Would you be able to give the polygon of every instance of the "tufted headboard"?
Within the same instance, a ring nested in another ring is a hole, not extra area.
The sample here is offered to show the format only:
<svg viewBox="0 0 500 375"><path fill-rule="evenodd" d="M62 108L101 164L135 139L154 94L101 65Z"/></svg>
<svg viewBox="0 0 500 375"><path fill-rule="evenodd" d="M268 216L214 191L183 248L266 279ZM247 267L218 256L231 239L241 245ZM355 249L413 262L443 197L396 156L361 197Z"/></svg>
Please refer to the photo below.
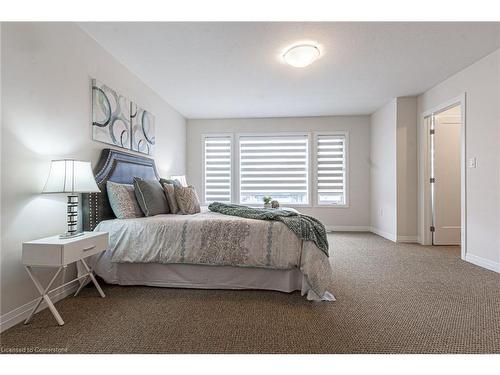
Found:
<svg viewBox="0 0 500 375"><path fill-rule="evenodd" d="M133 177L140 177L144 179L160 179L153 159L112 149L103 149L101 153L100 158L94 170L94 173L97 184L101 191L100 193L90 193L82 195L83 231L92 231L97 225L101 221L115 218L108 199L106 184L107 181L126 184L133 184Z"/></svg>

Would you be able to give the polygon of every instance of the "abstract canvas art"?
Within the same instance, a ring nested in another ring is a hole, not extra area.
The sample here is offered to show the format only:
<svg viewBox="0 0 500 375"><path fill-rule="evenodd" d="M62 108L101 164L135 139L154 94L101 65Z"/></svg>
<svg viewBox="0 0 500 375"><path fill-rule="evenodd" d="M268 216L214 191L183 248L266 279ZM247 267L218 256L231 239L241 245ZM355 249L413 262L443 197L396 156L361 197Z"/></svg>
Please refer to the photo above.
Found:
<svg viewBox="0 0 500 375"><path fill-rule="evenodd" d="M153 155L155 143L155 117L149 112L139 107L135 103L131 103L131 150L149 155Z"/></svg>
<svg viewBox="0 0 500 375"><path fill-rule="evenodd" d="M127 98L96 79L92 79L92 132L93 140L106 143L149 155L153 155L155 142L155 117L148 111L141 108Z"/></svg>
<svg viewBox="0 0 500 375"><path fill-rule="evenodd" d="M131 140L130 133L131 128L130 123L130 100L104 84L94 79L92 82L93 118L92 123L93 132L92 132L94 140L129 149Z"/></svg>

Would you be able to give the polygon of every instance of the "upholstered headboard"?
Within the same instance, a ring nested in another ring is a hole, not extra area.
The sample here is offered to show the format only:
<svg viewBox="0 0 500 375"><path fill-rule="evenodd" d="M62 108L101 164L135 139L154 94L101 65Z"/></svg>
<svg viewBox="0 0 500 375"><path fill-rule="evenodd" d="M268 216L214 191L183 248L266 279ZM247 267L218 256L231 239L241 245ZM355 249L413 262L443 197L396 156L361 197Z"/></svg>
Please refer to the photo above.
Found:
<svg viewBox="0 0 500 375"><path fill-rule="evenodd" d="M103 149L99 160L94 170L95 177L97 184L101 191L100 193L83 194L82 198L83 214L83 230L88 231L92 231L100 221L116 218L109 203L106 186L106 182L109 181L126 184L133 184L133 177L140 177L144 179L160 179L153 159L112 149Z"/></svg>

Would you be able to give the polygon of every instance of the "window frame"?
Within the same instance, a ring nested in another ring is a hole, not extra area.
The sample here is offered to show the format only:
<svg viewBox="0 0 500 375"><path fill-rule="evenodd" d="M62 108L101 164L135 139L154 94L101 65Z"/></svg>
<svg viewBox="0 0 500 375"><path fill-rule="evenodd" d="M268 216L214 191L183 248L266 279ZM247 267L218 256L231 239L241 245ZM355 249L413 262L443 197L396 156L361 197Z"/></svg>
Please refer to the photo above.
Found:
<svg viewBox="0 0 500 375"><path fill-rule="evenodd" d="M313 180L312 182L314 194L313 201L313 207L318 208L349 208L350 206L349 196L350 180L349 147L349 131L315 131L313 135L313 176ZM319 203L318 180L318 140L319 136L344 136L345 140L344 153L345 175L344 183L345 183L344 191L345 193L344 204L335 204Z"/></svg>
<svg viewBox="0 0 500 375"><path fill-rule="evenodd" d="M230 201L234 203L234 196L235 192L234 187L234 179L233 179L235 171L234 154L234 133L228 132L222 132L220 133L205 133L201 134L201 151L202 155L201 172L201 187L202 195L201 204L204 206L211 204L206 201L206 194L205 190L206 182L205 163L206 159L205 140L208 138L226 137L230 139L231 144L230 149L230 158L231 162L230 167Z"/></svg>
<svg viewBox="0 0 500 375"><path fill-rule="evenodd" d="M240 172L240 137L272 137L301 136L305 136L307 140L306 164L307 168L307 204L283 204L287 207L313 207L311 199L312 190L313 190L311 178L312 178L311 163L311 146L312 136L311 132L242 132L240 133L235 133L235 140L234 144L235 150L234 156L235 178L235 196L237 204L241 204L240 179L241 179ZM256 207L260 207L262 204L246 204L247 206Z"/></svg>

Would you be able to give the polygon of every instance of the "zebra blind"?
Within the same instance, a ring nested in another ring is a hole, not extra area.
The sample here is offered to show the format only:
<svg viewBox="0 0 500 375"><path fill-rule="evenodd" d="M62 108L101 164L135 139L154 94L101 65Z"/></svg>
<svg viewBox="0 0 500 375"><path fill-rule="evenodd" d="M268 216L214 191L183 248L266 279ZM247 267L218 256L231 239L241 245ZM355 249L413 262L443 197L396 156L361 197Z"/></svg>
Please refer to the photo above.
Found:
<svg viewBox="0 0 500 375"><path fill-rule="evenodd" d="M214 136L209 135L204 137L204 203L210 203L215 201L224 202L231 202L231 185L232 163L232 138L230 135Z"/></svg>
<svg viewBox="0 0 500 375"><path fill-rule="evenodd" d="M262 204L264 196L269 196L283 204L308 204L308 145L309 141L307 135L264 135L260 136L239 136L239 190L241 204Z"/></svg>
<svg viewBox="0 0 500 375"><path fill-rule="evenodd" d="M343 135L316 135L316 144L317 156L316 154L317 166L317 196L318 204L335 205L342 205L346 204L346 137Z"/></svg>

